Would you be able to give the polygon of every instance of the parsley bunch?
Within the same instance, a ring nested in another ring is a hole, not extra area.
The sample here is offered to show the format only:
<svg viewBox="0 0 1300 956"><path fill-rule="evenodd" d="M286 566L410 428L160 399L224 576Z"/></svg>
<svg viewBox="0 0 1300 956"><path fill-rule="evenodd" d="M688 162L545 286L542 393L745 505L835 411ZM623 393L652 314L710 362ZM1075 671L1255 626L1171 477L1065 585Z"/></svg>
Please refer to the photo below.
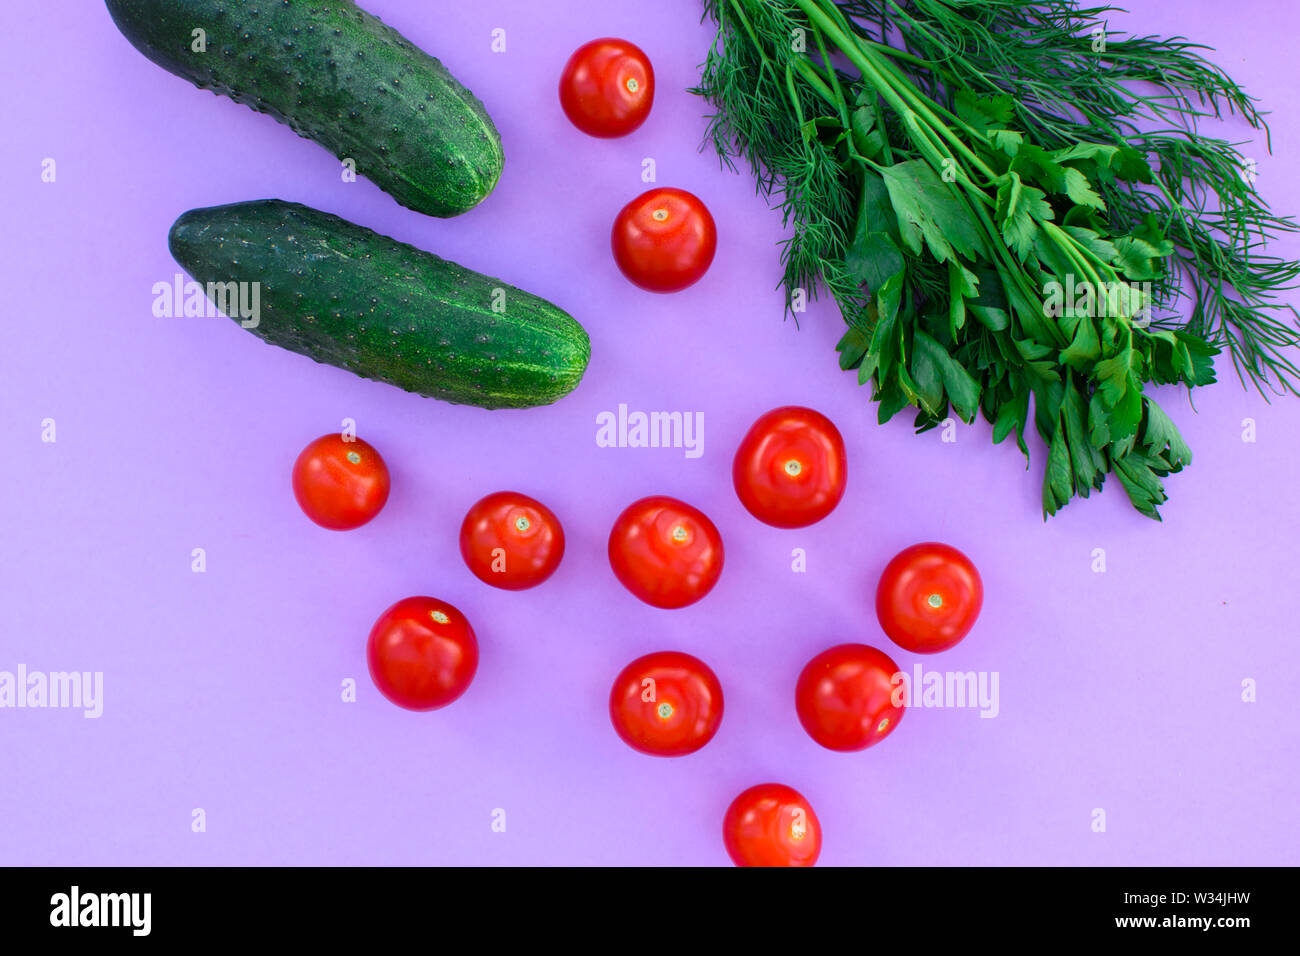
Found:
<svg viewBox="0 0 1300 956"><path fill-rule="evenodd" d="M1250 98L1181 40L1119 39L1090 28L1109 8L1079 8L1073 0L856 0L704 0L719 29L697 91L714 105L710 138L727 165L743 159L793 231L782 254L787 291L828 289L849 326L838 346L840 365L871 386L882 423L909 406L921 432L954 415L969 423L982 413L999 443L1012 434L1028 461L1025 431L1030 419L1048 449L1042 498L1045 517L1115 474L1137 510L1155 519L1166 496L1161 479L1191 462L1192 453L1145 384L1203 385L1214 381L1214 356L1227 349L1243 379L1294 393L1300 374L1290 353L1300 342L1294 308L1278 305L1276 295L1294 285L1300 265L1263 253L1270 236L1297 228L1291 219L1274 216L1246 182L1247 163L1232 143L1198 133L1197 120L1227 109L1266 129ZM1155 91L1133 92L1135 80Z"/></svg>

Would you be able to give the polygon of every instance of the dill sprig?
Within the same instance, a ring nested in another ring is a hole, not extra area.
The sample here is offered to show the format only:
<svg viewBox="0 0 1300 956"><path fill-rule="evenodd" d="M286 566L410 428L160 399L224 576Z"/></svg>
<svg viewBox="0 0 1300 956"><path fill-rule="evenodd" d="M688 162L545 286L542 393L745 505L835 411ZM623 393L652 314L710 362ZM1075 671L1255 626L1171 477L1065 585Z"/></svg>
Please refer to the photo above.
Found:
<svg viewBox="0 0 1300 956"><path fill-rule="evenodd" d="M816 85L808 83L807 62L784 44L772 44L763 38L787 34L796 24L781 6L759 3L728 6L722 30L738 38L727 45L715 44L708 54L700 86L696 91L716 107L708 133L723 162L735 172L737 158L748 166L760 195L778 205L791 235L783 244L784 285L790 290L802 288L814 297L820 284L829 290L848 314L864 308L868 296L843 267L856 219L857 189L823 138L808 134L827 107ZM718 4L705 4L718 17Z"/></svg>

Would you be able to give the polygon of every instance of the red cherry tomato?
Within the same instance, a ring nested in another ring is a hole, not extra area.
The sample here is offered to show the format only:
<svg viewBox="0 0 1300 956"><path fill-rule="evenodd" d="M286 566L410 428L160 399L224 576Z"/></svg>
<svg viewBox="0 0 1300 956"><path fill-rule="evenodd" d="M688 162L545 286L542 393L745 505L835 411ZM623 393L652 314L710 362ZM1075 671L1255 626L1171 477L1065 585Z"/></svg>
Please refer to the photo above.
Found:
<svg viewBox="0 0 1300 956"><path fill-rule="evenodd" d="M390 490L390 476L384 460L370 444L356 437L346 442L340 434L327 434L311 442L298 456L292 471L293 492L304 513L317 524L333 530L349 530L365 524L377 515L387 501Z"/></svg>
<svg viewBox="0 0 1300 956"><path fill-rule="evenodd" d="M955 548L939 543L921 543L903 550L889 562L879 581L876 597L876 609L882 629L900 647L918 653L935 653L951 647L963 639L972 628L982 607L983 587L978 571L968 557Z"/></svg>
<svg viewBox="0 0 1300 956"><path fill-rule="evenodd" d="M608 553L611 566L618 580L638 598L655 607L680 608L698 601L714 587L722 571L724 552L720 534L708 517L692 506L668 496L651 496L630 504L617 518L609 538Z"/></svg>
<svg viewBox="0 0 1300 956"><path fill-rule="evenodd" d="M372 628L367 645L367 656L370 674L377 688L393 703L411 710L431 710L446 706L463 694L474 677L478 662L478 646L472 627L461 612L448 603L429 597L416 596L403 599L386 610Z"/></svg>
<svg viewBox="0 0 1300 956"><path fill-rule="evenodd" d="M627 135L642 125L650 112L654 96L654 72L648 57L641 49L628 41L612 38L601 38L589 42L578 48L567 61L559 83L559 96L562 107L571 122L581 131L595 137L612 138Z"/></svg>
<svg viewBox="0 0 1300 956"><path fill-rule="evenodd" d="M842 436L833 423L818 411L798 406L786 406L771 410L758 419L743 438L733 461L733 484L742 503L750 513L767 524L783 528L805 527L821 520L835 508L843 496L847 477L846 453Z"/></svg>
<svg viewBox="0 0 1300 956"><path fill-rule="evenodd" d="M881 651L862 644L843 644L829 648L811 659L799 675L796 687L796 709L803 727L815 741L828 749L840 751L858 751L876 744L894 730L905 711L906 687L894 677L900 672L894 661Z"/></svg>
<svg viewBox="0 0 1300 956"><path fill-rule="evenodd" d="M615 680L609 698L610 717L617 734L632 748L646 754L673 757L698 751L713 738L721 722L723 711L722 688L714 672L702 661L685 653L667 651L645 655L627 665Z"/></svg>
<svg viewBox="0 0 1300 956"><path fill-rule="evenodd" d="M695 283L704 275L714 258L717 242L715 222L702 201L689 192L674 188L655 188L630 201L616 216L611 235L611 246L617 266L631 282L645 290L662 293L679 291Z"/></svg>
<svg viewBox="0 0 1300 956"><path fill-rule="evenodd" d="M822 835L819 821L808 801L794 789L780 784L768 783L752 787L735 798L726 812L723 824L724 843L731 858L739 866L813 866L820 854Z"/></svg>
<svg viewBox="0 0 1300 956"><path fill-rule="evenodd" d="M534 499L516 492L504 491L488 495L471 507L463 522L460 534L460 549L467 566L479 579L492 586L510 590L523 590L540 584L554 573L564 555L565 539L560 522L549 508Z"/></svg>

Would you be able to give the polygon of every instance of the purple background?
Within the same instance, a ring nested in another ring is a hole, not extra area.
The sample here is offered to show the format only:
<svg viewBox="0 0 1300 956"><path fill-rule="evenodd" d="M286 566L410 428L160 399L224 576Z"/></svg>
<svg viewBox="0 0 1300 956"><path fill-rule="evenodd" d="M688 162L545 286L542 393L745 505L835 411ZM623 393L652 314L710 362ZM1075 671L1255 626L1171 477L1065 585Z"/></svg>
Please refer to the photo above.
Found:
<svg viewBox="0 0 1300 956"><path fill-rule="evenodd" d="M470 215L444 222L403 209L365 180L343 184L335 158L268 119L165 74L128 46L97 1L0 4L4 307L0 410L6 477L0 586L0 669L104 671L104 716L64 710L0 710L0 864L725 864L719 822L731 797L756 782L781 780L806 793L824 824L823 864L1294 864L1300 862L1296 528L1299 401L1265 403L1232 380L1197 395L1197 414L1177 389L1159 394L1197 453L1193 468L1171 479L1163 526L1135 515L1116 484L1043 524L1039 512L1040 448L1030 473L1013 447L993 447L982 421L945 445L937 432L914 438L905 417L879 428L866 392L834 365L841 320L825 304L784 323L777 280L780 219L699 145L705 105L688 94L711 37L695 1L465 4L370 0L366 6L443 60L488 106L504 137L507 169L498 191ZM590 330L594 358L579 390L552 408L490 412L425 400L264 345L226 319L153 319L151 286L175 275L165 232L183 209L265 196L306 201L555 300ZM870 603L877 575L897 549L932 538L966 549L985 576L986 608L972 636L925 667L999 672L1001 714L916 709L884 744L852 756L822 750L803 733L793 712L793 681L806 659L835 642L877 643L908 670L916 660L881 635ZM1281 212L1300 212L1293 44L1300 18L1267 3L1136 3L1111 25L1214 42L1218 60L1275 112L1272 157L1256 144L1260 188ZM770 529L746 515L730 489L730 454L754 417L783 402L816 406L841 426L851 458L849 493L832 518L801 532ZM711 514L726 538L727 568L715 592L686 610L657 611L630 597L608 572L604 541L615 514L637 496L677 494ZM453 602L475 623L483 655L477 678L463 699L438 713L406 713L380 698L365 673L364 642L372 621L395 599L425 592ZM714 666L726 690L726 719L708 748L676 761L639 756L615 738L605 710L611 679L634 656L669 647L696 653ZM640 293L615 271L606 244L613 213L641 189L641 158L656 159L659 183L692 189L710 204L722 239L713 269L697 287L671 297ZM455 532L473 500L505 487L543 498L564 520L570 551L555 578L533 592L505 593L480 584L460 562ZM570 50L600 34L628 36L651 55L660 85L653 115L636 135L612 142L583 137L563 119L553 87ZM296 452L348 416L388 460L395 481L389 505L373 523L347 535L319 530L296 509L287 480ZM704 412L705 451L597 448L595 415L619 406ZM791 573L791 548L807 549L808 573ZM43 158L57 159L57 183L40 182ZM192 548L207 549L207 573L191 572ZM1244 678L1258 681L1258 703L1240 701ZM489 51L495 27L507 30L507 53ZM357 680L358 702L339 700L344 678ZM1091 831L1092 808L1106 809L1107 833ZM57 443L40 441L44 418L57 420ZM202 807L208 831L191 833L191 809ZM1242 442L1244 417L1257 421L1258 442ZM1093 548L1106 549L1107 572L1091 571ZM507 832L491 831L493 809L506 809Z"/></svg>

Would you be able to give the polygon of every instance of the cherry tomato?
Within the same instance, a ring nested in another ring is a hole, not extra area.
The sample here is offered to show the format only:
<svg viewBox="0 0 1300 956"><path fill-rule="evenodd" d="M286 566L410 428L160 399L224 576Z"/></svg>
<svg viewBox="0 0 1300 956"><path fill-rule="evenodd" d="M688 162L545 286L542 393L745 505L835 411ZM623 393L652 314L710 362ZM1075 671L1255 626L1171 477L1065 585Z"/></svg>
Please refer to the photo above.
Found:
<svg viewBox="0 0 1300 956"><path fill-rule="evenodd" d="M882 630L900 647L918 653L934 653L952 647L969 633L982 607L983 587L978 571L967 556L953 547L939 543L922 543L907 548L894 557L885 568L877 587L876 608Z"/></svg>
<svg viewBox="0 0 1300 956"><path fill-rule="evenodd" d="M303 512L318 525L334 530L349 530L365 524L377 515L387 501L390 490L390 476L384 460L372 446L360 438L345 441L340 434L331 433L314 440L300 454L293 465L292 478L293 492Z"/></svg>
<svg viewBox="0 0 1300 956"><path fill-rule="evenodd" d="M627 665L615 680L609 698L610 717L617 734L632 748L646 754L673 757L695 752L710 741L718 730L723 714L722 688L714 672L702 661L685 653L665 651L645 655Z"/></svg>
<svg viewBox="0 0 1300 956"><path fill-rule="evenodd" d="M733 461L733 483L741 502L751 514L767 524L783 528L805 527L821 520L835 508L843 496L847 477L846 453L842 436L833 423L818 411L798 406L786 406L771 410L758 419L743 438Z"/></svg>
<svg viewBox="0 0 1300 956"><path fill-rule="evenodd" d="M766 783L749 788L733 800L724 817L723 832L725 847L737 866L789 867L814 865L820 853L822 836L818 818L807 800L795 790L782 784Z"/></svg>
<svg viewBox="0 0 1300 956"><path fill-rule="evenodd" d="M894 730L905 710L906 687L894 678L900 670L889 656L871 646L850 643L834 646L812 658L800 673L796 687L796 709L803 727L815 741L828 749L840 751L858 751L876 744Z"/></svg>
<svg viewBox="0 0 1300 956"><path fill-rule="evenodd" d="M578 48L567 61L559 83L559 96L562 107L569 119L580 131L596 137L611 138L627 135L641 126L649 114L654 98L654 72L648 57L641 49L628 41L612 38L601 38L589 42Z"/></svg>
<svg viewBox="0 0 1300 956"><path fill-rule="evenodd" d="M504 491L488 495L471 507L463 522L460 534L460 549L467 566L481 580L490 585L509 590L523 590L540 584L554 573L564 555L565 539L560 522L549 508L532 498L516 492Z"/></svg>
<svg viewBox="0 0 1300 956"><path fill-rule="evenodd" d="M448 603L429 597L416 596L403 599L386 610L371 630L367 645L367 657L370 674L377 688L392 702L407 709L425 711L446 706L463 694L474 677L478 663L478 645L473 629L460 611Z"/></svg>
<svg viewBox="0 0 1300 956"><path fill-rule="evenodd" d="M616 216L611 235L611 246L617 266L631 282L645 290L662 293L680 291L695 283L705 274L714 257L717 242L715 222L702 201L689 192L674 188L655 188L630 201Z"/></svg>
<svg viewBox="0 0 1300 956"><path fill-rule="evenodd" d="M617 518L609 537L608 552L611 566L618 580L638 598L655 607L680 608L700 600L714 587L722 571L724 557L723 542L715 525L698 509L671 497L651 496L630 504Z"/></svg>

